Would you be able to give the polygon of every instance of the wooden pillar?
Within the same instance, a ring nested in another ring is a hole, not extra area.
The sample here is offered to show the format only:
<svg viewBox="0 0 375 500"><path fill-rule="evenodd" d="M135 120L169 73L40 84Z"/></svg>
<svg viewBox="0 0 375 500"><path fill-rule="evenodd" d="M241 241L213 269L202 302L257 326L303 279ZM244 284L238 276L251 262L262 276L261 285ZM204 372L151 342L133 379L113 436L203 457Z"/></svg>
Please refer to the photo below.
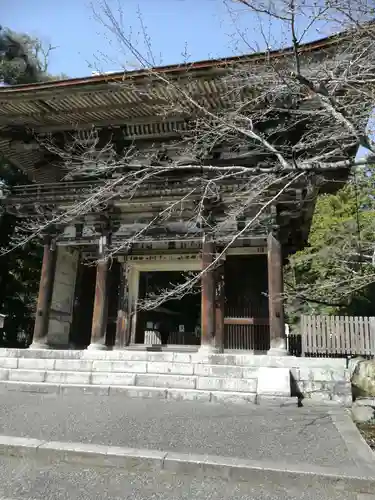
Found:
<svg viewBox="0 0 375 500"><path fill-rule="evenodd" d="M116 328L116 337L115 344L116 348L120 349L124 347L129 344L130 340L129 336L130 330L130 326L128 310L128 289L126 264L121 264L120 273L120 284L119 293L118 308Z"/></svg>
<svg viewBox="0 0 375 500"><path fill-rule="evenodd" d="M215 269L212 267L204 272L201 279L201 349L206 350L212 350L214 347L215 325ZM213 242L205 239L204 238L202 250L202 271L208 268L213 261L215 256L215 246Z"/></svg>
<svg viewBox="0 0 375 500"><path fill-rule="evenodd" d="M46 347L49 322L49 318L52 299L53 287L55 274L57 254L55 241L53 240L51 236L46 236L44 243L44 251L42 264L41 277L40 281L34 330L33 337L33 341L30 347L33 348L37 348Z"/></svg>
<svg viewBox="0 0 375 500"><path fill-rule="evenodd" d="M270 349L268 354L283 355L287 354L284 317L283 302L283 267L282 250L281 245L276 236L270 233L267 240L268 252L268 285L269 307L270 341Z"/></svg>
<svg viewBox="0 0 375 500"><path fill-rule="evenodd" d="M215 304L215 347L219 352L223 352L224 348L224 340L225 342L224 333L225 293L224 270L224 265L222 264L216 269Z"/></svg>
<svg viewBox="0 0 375 500"><path fill-rule="evenodd" d="M105 339L107 323L108 309L108 259L102 258L97 262L96 276L96 280L93 315L92 319L91 342L87 349L106 349Z"/></svg>

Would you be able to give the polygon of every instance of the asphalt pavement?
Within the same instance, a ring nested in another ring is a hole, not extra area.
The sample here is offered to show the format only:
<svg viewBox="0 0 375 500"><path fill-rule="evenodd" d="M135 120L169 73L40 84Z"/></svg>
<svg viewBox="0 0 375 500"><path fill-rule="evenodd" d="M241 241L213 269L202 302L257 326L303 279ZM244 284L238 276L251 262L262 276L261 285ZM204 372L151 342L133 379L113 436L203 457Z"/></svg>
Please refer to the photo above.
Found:
<svg viewBox="0 0 375 500"><path fill-rule="evenodd" d="M0 434L35 438L45 440L79 442L200 454L206 454L260 460L280 461L297 464L301 463L338 467L355 465L352 455L327 410L322 409L260 407L253 405L230 405L185 401L168 401L148 399L130 399L122 396L102 397L87 395L72 395L36 394L3 391L0 395Z"/></svg>
<svg viewBox="0 0 375 500"><path fill-rule="evenodd" d="M172 474L165 471L158 473L133 473L116 469L82 467L65 464L46 464L28 459L21 459L0 457L0 500L135 500L249 500L253 499L266 500L359 500L358 496L332 487L325 488L318 481L310 487L302 490L293 486L292 480L289 486L283 487L270 483L253 485L246 483L234 483L214 478L196 478L189 476Z"/></svg>
<svg viewBox="0 0 375 500"><path fill-rule="evenodd" d="M132 399L118 395L99 397L95 395L59 395L0 390L0 435L33 438L49 441L85 443L191 454L202 454L253 460L263 468L265 463L276 464L299 465L309 472L316 466L340 476L350 471L356 476L371 474L373 455L362 441L344 409L331 410L323 407L307 408L219 404L188 401L171 401L148 399ZM248 479L244 482L226 479L220 474L215 477L205 477L192 474L186 475L166 469L156 470L111 467L96 463L65 460L53 461L42 455L15 457L5 453L0 456L0 500L96 500L134 499L193 500L305 499L310 500L374 500L374 496L360 496L349 491L342 481L323 481L313 475L306 482L303 478L298 483L282 471L282 486L276 474L261 473L255 485ZM362 491L355 486L351 491Z"/></svg>

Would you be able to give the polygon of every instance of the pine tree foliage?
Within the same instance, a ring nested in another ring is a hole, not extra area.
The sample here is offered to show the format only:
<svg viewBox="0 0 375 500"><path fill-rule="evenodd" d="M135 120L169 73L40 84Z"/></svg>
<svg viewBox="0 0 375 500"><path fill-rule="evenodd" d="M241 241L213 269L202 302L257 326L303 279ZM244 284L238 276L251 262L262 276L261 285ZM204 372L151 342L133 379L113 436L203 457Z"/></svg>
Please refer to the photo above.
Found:
<svg viewBox="0 0 375 500"><path fill-rule="evenodd" d="M25 229L22 220L3 212L0 216L0 312L6 315L4 328L0 333L0 346L18 346L28 344L32 330L35 307L35 303L39 282L41 263L41 249L37 242L33 241L22 247L17 247L17 243L25 239ZM4 28L0 28L0 83L7 85L24 84L42 81L49 78L47 71L47 60L51 47L44 49L40 41L25 34L20 34ZM24 174L0 159L0 180L7 188L18 185L30 182Z"/></svg>
<svg viewBox="0 0 375 500"><path fill-rule="evenodd" d="M286 302L290 320L296 320L301 313L374 315L375 291L375 167L362 171L357 171L351 178L349 183L335 194L321 196L317 202L309 238L309 245L303 250L292 256L286 269Z"/></svg>

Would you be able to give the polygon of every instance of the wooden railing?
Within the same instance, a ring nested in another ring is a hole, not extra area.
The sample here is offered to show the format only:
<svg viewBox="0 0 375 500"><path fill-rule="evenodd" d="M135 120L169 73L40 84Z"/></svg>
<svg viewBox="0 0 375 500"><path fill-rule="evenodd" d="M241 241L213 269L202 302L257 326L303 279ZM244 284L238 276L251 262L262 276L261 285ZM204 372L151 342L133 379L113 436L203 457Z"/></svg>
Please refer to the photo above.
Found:
<svg viewBox="0 0 375 500"><path fill-rule="evenodd" d="M329 316L311 316L305 315L301 317L300 329L302 344L302 356L352 356L356 355L371 356L375 356L375 317Z"/></svg>

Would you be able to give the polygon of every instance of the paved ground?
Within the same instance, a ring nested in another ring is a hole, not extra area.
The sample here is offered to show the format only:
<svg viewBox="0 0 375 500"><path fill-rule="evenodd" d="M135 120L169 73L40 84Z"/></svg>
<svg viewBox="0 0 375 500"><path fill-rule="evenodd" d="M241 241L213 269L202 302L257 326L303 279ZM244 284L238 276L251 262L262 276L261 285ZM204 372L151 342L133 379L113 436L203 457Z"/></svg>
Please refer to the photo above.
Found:
<svg viewBox="0 0 375 500"><path fill-rule="evenodd" d="M120 396L102 397L86 395L82 396L62 396L3 391L0 395L0 434L31 437L46 440L84 442L189 453L220 455L262 460L280 461L294 464L303 462L323 466L345 467L355 465L349 450L326 410L299 408L268 408L252 406L225 405L197 402L176 402L140 399L130 399Z"/></svg>
<svg viewBox="0 0 375 500"><path fill-rule="evenodd" d="M302 491L295 488L291 482L290 487L282 488L274 484L261 484L254 486L243 483L236 484L216 479L200 478L174 475L164 472L157 474L148 473L134 474L114 469L105 469L85 468L63 464L59 465L49 465L34 461L0 457L0 500L137 500L252 500L281 500L363 500L355 494L351 494L331 488L325 489L318 482L312 488ZM366 500L374 499L375 497L366 497Z"/></svg>

